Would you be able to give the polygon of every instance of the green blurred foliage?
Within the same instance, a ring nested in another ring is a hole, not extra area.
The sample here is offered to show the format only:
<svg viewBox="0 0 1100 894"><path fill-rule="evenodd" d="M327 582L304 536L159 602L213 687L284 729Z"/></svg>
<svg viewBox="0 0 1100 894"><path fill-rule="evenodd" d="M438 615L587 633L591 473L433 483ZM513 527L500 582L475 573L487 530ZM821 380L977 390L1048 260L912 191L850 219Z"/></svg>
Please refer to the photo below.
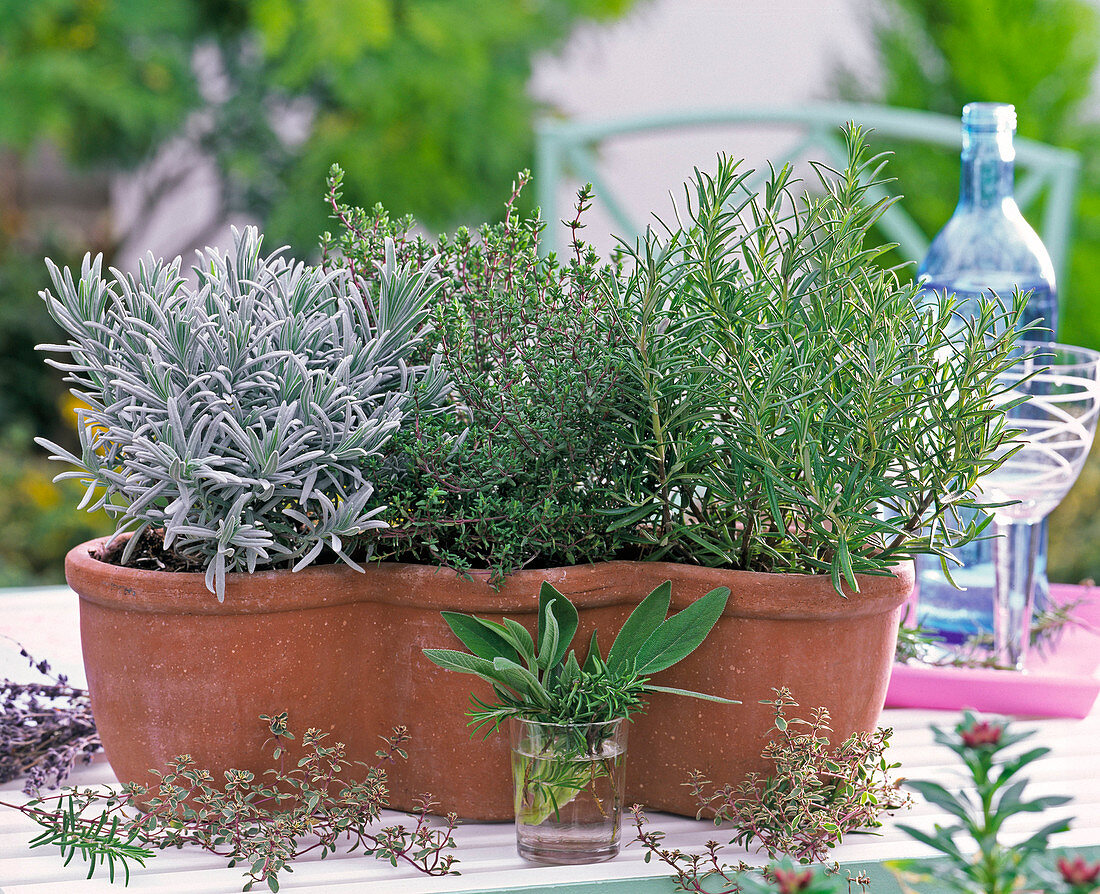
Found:
<svg viewBox="0 0 1100 894"><path fill-rule="evenodd" d="M59 583L63 581L62 560L66 552L75 545L92 538L109 534L114 526L103 512L92 514L75 509L84 491L78 483L67 480L54 485L51 478L60 470L45 459L21 449L30 439L29 431L15 426L0 437L0 587Z"/></svg>
<svg viewBox="0 0 1100 894"><path fill-rule="evenodd" d="M0 229L0 587L63 582L62 558L71 547L89 538L109 534L114 526L103 512L91 515L75 508L84 491L72 480L53 484L50 479L62 469L48 461L32 440L34 434L43 434L75 447L72 423L75 398L68 394L59 371L46 366L34 345L59 341L62 333L46 312L37 291L45 285L45 269L41 259L42 250L60 264L72 264L72 256L52 237L35 243L33 253Z"/></svg>
<svg viewBox="0 0 1100 894"><path fill-rule="evenodd" d="M41 0L30 4L20 0L0 0L0 96L4 96L4 113L0 117L0 144L25 149L46 138L60 147L78 164L132 165L142 160L165 138L176 131L185 113L199 101L190 67L190 47L201 33L194 4L185 0Z"/></svg>
<svg viewBox="0 0 1100 894"><path fill-rule="evenodd" d="M501 0L243 0L216 3L211 0L43 0L34 4L0 0L0 95L6 99L0 122L0 144L27 150L44 137L60 145L75 163L134 165L188 122L202 147L217 159L231 204L260 215L271 241L287 241L300 251L312 250L327 218L320 198L328 169L334 161L346 169L345 195L350 202L369 206L378 201L434 227L500 216L496 196L504 194L517 170L530 166L536 105L526 90L534 55L559 45L581 18L603 19L623 14L635 0L541 0L536 4ZM281 137L279 120L289 106L313 123L303 142ZM206 90L193 70L207 67Z"/></svg>
<svg viewBox="0 0 1100 894"><path fill-rule="evenodd" d="M262 33L267 64L278 84L294 95L308 95L318 104L315 131L288 177L285 199L273 203L267 225L274 238L317 233L325 224L325 209L316 201L317 189L333 161L345 168L345 200L368 207L377 201L437 229L462 221L496 219L500 213L498 197L506 192L517 170L528 165L533 146L531 122L536 109L527 92L531 56L565 38L578 16L605 17L622 13L633 0L555 0L521 4L510 0L481 0L389 3L382 0L256 0L253 18ZM294 200L308 194L309 203Z"/></svg>
<svg viewBox="0 0 1100 894"><path fill-rule="evenodd" d="M1048 556L1048 574L1051 580L1075 583L1087 580L1100 581L1100 447L1094 447L1077 481L1063 501L1050 517L1050 538Z"/></svg>
<svg viewBox="0 0 1100 894"><path fill-rule="evenodd" d="M59 410L64 392L61 373L44 365L42 355L35 351L35 345L55 341L60 337L60 331L47 314L37 293L45 284L45 268L40 256L23 251L6 239L0 229L0 439L9 434L4 449L22 452L31 447L29 433L17 443L13 434L17 430L64 438ZM61 264L70 260L53 245L45 252Z"/></svg>
<svg viewBox="0 0 1100 894"><path fill-rule="evenodd" d="M1093 77L1100 59L1100 11L1087 0L883 0L873 25L873 45L881 75L872 87L862 83L858 72L846 71L839 75L839 90L845 97L959 116L964 104L974 101L1010 102L1017 108L1019 135L1079 151L1083 165L1068 279L1059 283L1060 299L1059 338L1071 343L1100 348L1100 279L1094 274L1100 263L1100 125L1087 117ZM958 195L958 154L918 145L897 146L891 170L905 196L905 209L927 233L936 233L951 215Z"/></svg>
<svg viewBox="0 0 1100 894"><path fill-rule="evenodd" d="M302 255L314 251L328 218L323 199L326 174L334 161L346 168L345 200L368 207L379 201L436 229L469 220L495 219L516 171L531 166L536 105L526 91L534 55L560 45L580 20L620 16L635 0L464 0L35 0L0 0L0 148L29 156L49 141L77 168L131 170L171 140L180 140L217 162L226 211L244 211L261 219L271 244L291 243ZM60 579L60 559L69 545L105 530L105 522L75 513L80 488L66 486L47 499L49 471L31 443L31 434L46 434L64 444L73 440L61 377L45 366L32 345L58 337L36 293L47 285L43 254L71 264L92 243L66 248L42 236L52 229L0 191L0 586ZM125 233L97 237L109 264ZM287 111L299 124L297 136L286 132Z"/></svg>
<svg viewBox="0 0 1100 894"><path fill-rule="evenodd" d="M1087 108L1100 55L1100 11L1087 0L882 0L872 26L874 48L881 76L871 88L853 71L840 73L839 92L850 98L959 116L964 103L975 101L1011 102L1017 108L1020 135L1079 151L1082 164L1068 275L1060 284L1059 340L1100 349L1100 198L1100 124L1090 118ZM1100 451L1094 451L1072 492L1051 517L1048 571L1051 580L1075 581L1100 577ZM890 167L905 198L905 208L926 232L935 233L948 219L958 198L958 155L916 145L890 146L898 152ZM1037 221L1034 207L1028 215Z"/></svg>

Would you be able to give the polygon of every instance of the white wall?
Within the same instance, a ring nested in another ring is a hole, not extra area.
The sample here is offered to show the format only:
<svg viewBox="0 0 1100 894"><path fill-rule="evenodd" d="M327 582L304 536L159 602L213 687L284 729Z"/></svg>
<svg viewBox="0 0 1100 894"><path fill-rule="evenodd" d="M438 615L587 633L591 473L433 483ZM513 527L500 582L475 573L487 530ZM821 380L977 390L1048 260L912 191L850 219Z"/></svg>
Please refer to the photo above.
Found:
<svg viewBox="0 0 1100 894"><path fill-rule="evenodd" d="M870 0L728 0L658 0L642 3L625 19L611 25L582 27L559 56L539 59L531 86L534 95L550 107L552 115L589 121L614 119L678 109L792 105L831 98L830 76L841 63L871 71L872 57L868 41ZM668 211L670 190L679 186L697 165L705 170L719 151L748 159L754 168L791 144L794 130L713 128L640 138L621 138L604 147L602 172L635 220L644 221L650 210ZM610 220L599 212L598 198L585 235L603 249L609 245ZM580 183L570 183L558 196L562 217Z"/></svg>

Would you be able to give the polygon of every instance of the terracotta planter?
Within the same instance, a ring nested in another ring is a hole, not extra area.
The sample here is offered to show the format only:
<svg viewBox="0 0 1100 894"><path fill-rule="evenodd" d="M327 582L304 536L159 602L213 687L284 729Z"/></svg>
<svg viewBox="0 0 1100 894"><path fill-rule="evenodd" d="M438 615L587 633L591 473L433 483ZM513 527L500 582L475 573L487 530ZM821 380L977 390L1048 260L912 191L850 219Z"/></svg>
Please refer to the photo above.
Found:
<svg viewBox="0 0 1100 894"><path fill-rule="evenodd" d="M350 759L373 762L380 738L394 726L407 725L412 736L409 761L388 768L392 807L411 810L422 793L434 793L440 812L456 811L465 819L511 820L512 804L507 735L472 739L464 717L472 688L488 699L492 690L472 677L445 671L422 657L423 646L461 647L440 618L440 610L461 610L500 620L505 613L535 627L539 586L547 579L583 608L585 627L617 628L643 591L630 562L516 573L498 593L483 580L468 580L428 566L390 564L371 566L364 575L342 566L310 567L301 571L227 575L225 602L219 603L205 588L202 574L156 572L109 566L90 557L95 542L75 547L66 557L66 579L79 596L82 646L93 708L108 759L120 780L145 782L179 753L188 753L217 776L229 766L259 771L267 767L262 746L268 735L258 715L288 710L292 729L321 728L346 744Z"/></svg>
<svg viewBox="0 0 1100 894"><path fill-rule="evenodd" d="M616 632L636 603L662 580L672 579L676 609L720 584L733 590L726 615L698 653L663 675L661 682L740 698L746 705L725 707L693 700L658 697L633 726L628 799L693 816L695 809L681 784L695 767L719 783L734 782L758 763L771 715L754 701L770 696L772 686L787 685L803 706L827 705L838 735L873 727L884 700L900 607L913 583L911 566L898 578L861 578L862 594L843 601L824 578L717 571L670 564L613 562L598 565L519 572L495 592L484 579L467 580L432 567L394 564L371 566L365 575L340 566L228 576L225 603L218 603L204 587L203 575L141 571L99 563L88 554L94 543L74 548L66 559L67 578L80 597L82 645L93 706L108 758L120 779L139 781L183 751L214 772L233 766L262 771L265 730L258 715L287 709L293 729L317 726L347 744L352 760L372 761L381 736L394 725L406 725L412 736L409 761L390 767L391 805L409 810L421 793L432 792L442 812L454 811L467 820L506 820L512 817L507 737L470 738L465 715L471 688L487 699L491 690L472 677L442 670L422 657L422 647L460 647L438 614L442 610L463 611L498 620L506 613L534 630L540 584L547 579L570 597L582 612L578 643L586 643L593 628Z"/></svg>
<svg viewBox="0 0 1100 894"><path fill-rule="evenodd" d="M743 705L729 706L664 695L653 696L647 714L637 717L631 731L631 762L628 797L659 810L694 816L698 808L685 785L691 770L698 770L719 786L739 783L750 772L767 773L773 769L760 756L772 727L773 709L758 702L774 697L773 687L788 687L806 718L813 707L824 706L831 712L834 743L856 731L873 731L883 707L893 662L898 625L914 580L912 562L899 567L897 577L857 576L861 592L840 598L828 577L727 571L655 562L646 569L647 585L672 580L673 610L678 610L717 586L730 586L731 595L723 616L699 650L658 677L661 684L741 699Z"/></svg>

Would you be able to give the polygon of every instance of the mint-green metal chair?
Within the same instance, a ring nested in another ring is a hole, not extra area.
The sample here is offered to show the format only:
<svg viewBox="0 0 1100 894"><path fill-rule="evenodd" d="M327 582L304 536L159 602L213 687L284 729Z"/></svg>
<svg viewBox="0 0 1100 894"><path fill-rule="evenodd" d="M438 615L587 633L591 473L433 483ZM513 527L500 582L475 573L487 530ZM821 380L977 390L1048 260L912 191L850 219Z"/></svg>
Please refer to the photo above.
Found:
<svg viewBox="0 0 1100 894"><path fill-rule="evenodd" d="M799 139L785 151L774 155L775 162L801 158L808 150L815 150L815 157L839 167L844 165L846 154L839 128L849 120L874 129L876 135L906 141L960 147L962 130L958 118L918 111L870 105L831 103L789 108L734 107L725 109L680 111L612 121L545 121L537 128L536 187L543 220L554 222L564 216L558 205L559 186L565 177L593 183L598 199L624 238L640 233L645 226L628 215L600 171L599 146L620 136L731 125L757 126L797 126L803 131ZM1076 152L1021 138L1016 139L1017 184L1016 199L1024 211L1045 193L1042 216L1037 228L1051 255L1060 289L1064 292L1067 257L1079 164ZM918 261L927 251L929 238L898 203L882 217L881 226L888 239L898 243L902 256ZM549 227L543 249L560 251L564 246L559 227Z"/></svg>

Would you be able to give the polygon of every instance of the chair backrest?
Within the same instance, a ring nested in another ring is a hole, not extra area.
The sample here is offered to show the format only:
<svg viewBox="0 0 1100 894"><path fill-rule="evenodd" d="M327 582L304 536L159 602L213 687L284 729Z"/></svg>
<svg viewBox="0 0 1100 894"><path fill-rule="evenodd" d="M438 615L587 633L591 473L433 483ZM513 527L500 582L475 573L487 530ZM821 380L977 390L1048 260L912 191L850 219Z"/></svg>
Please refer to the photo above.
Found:
<svg viewBox="0 0 1100 894"><path fill-rule="evenodd" d="M817 158L842 167L847 154L838 128L852 120L882 135L907 141L961 147L961 126L958 118L926 112L863 104L823 103L790 108L740 107L722 109L681 111L589 123L577 121L542 121L537 130L536 161L537 196L544 220L555 221L562 217L558 207L561 180L568 176L592 183L600 202L624 236L637 235L644 227L630 217L600 171L598 152L602 143L616 137L653 132L735 125L758 126L762 125L799 126L802 135L787 151L775 155L777 161L794 160L813 148ZM1060 291L1064 291L1067 257L1079 164L1078 155L1073 151L1018 137L1015 142L1017 171L1016 200L1024 211L1045 193L1045 200L1038 230L1052 258ZM908 260L920 261L931 239L896 202L881 219L882 230ZM559 228L548 228L544 249L561 251Z"/></svg>

